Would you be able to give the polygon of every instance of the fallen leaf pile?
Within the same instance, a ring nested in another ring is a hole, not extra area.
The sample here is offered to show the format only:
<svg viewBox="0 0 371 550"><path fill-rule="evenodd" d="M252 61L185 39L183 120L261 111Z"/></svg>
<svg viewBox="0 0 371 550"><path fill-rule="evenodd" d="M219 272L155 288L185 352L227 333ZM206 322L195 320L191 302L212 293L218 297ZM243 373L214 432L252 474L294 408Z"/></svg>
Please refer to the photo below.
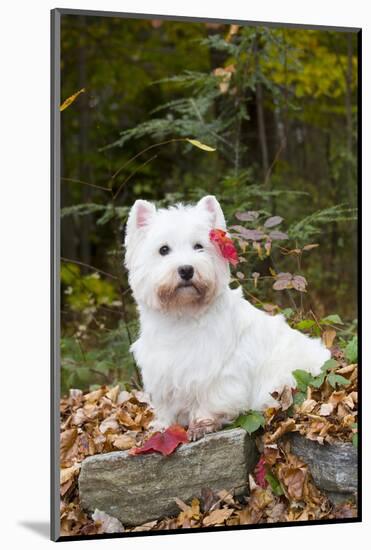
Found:
<svg viewBox="0 0 371 550"><path fill-rule="evenodd" d="M307 438L320 444L353 441L357 431L357 406L358 402L357 381L357 364L347 365L340 359L336 361L331 360L332 368L327 372L320 387L306 386L305 391L293 390L286 385L280 394L273 394L280 405L276 408L270 408L265 411L265 432L263 439L265 444L273 443L280 439L283 435L289 432L298 432Z"/></svg>
<svg viewBox="0 0 371 550"><path fill-rule="evenodd" d="M144 392L134 390L130 392L120 390L119 386L111 388L103 386L97 390L84 394L81 390L71 389L68 397L61 400L60 404L61 424L60 453L60 470L61 495L65 503L70 502L73 495L76 491L77 481L81 463L87 456L119 450L127 450L136 445L140 446L148 435L149 424L153 417L153 412L149 406L148 397Z"/></svg>
<svg viewBox="0 0 371 550"><path fill-rule="evenodd" d="M357 364L347 365L340 351L319 377L306 380L300 378L303 371L297 371L297 389L286 387L279 393L273 394L278 403L277 407L268 409L264 413L265 425L257 439L260 458L247 484L248 496L235 496L233 488L227 488L216 493L209 488L203 488L200 498L195 498L188 504L176 498L179 513L176 517L164 518L134 527L123 526L118 520L99 510L88 516L80 507L77 482L82 462L86 456L118 450L131 450L130 454L159 451L170 455L180 443L187 444L184 430L171 426L168 435L151 433L149 427L153 414L146 393L138 391L120 391L119 386L111 388L105 386L85 394L79 390L71 390L68 397L62 399L60 404L61 418L61 534L65 536L136 531L150 531L230 525L247 525L251 524L356 517L357 512L355 504L348 502L334 506L314 484L308 466L290 451L290 444L281 437L290 432L297 432L320 444L351 441L356 445L357 419Z"/></svg>

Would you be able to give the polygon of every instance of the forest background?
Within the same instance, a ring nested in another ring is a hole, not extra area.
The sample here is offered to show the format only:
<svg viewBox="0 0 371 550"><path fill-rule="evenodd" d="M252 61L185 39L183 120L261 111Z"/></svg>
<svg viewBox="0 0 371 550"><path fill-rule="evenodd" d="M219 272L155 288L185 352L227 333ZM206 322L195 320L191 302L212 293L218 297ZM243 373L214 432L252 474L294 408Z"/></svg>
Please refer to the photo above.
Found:
<svg viewBox="0 0 371 550"><path fill-rule="evenodd" d="M206 194L215 194L220 201L239 252L240 263L232 272L232 285L241 284L247 299L272 314L283 313L293 327L344 346L357 332L356 212L357 198L357 34L348 32L185 22L63 15L61 43L61 98L68 101L61 106L61 257L62 394L72 387L87 389L103 384L140 385L140 376L129 350L138 330L137 315L123 266L122 234L129 208L140 197L164 206L179 201L192 203Z"/></svg>

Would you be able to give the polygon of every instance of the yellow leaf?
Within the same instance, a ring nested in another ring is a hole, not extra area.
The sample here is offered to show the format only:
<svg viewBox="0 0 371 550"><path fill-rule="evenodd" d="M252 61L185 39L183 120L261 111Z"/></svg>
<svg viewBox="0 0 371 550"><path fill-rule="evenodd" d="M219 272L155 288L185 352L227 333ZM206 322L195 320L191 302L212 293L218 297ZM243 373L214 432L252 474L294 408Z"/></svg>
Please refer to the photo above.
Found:
<svg viewBox="0 0 371 550"><path fill-rule="evenodd" d="M230 27L228 34L225 39L228 42L230 42L233 36L237 34L239 29L239 25L232 24Z"/></svg>
<svg viewBox="0 0 371 550"><path fill-rule="evenodd" d="M186 138L186 140L194 146L203 150L210 152L216 151L216 149L204 144L197 140Z"/></svg>
<svg viewBox="0 0 371 550"><path fill-rule="evenodd" d="M76 100L79 95L85 92L85 88L83 88L68 98L61 104L60 109L61 112L65 110L68 107Z"/></svg>

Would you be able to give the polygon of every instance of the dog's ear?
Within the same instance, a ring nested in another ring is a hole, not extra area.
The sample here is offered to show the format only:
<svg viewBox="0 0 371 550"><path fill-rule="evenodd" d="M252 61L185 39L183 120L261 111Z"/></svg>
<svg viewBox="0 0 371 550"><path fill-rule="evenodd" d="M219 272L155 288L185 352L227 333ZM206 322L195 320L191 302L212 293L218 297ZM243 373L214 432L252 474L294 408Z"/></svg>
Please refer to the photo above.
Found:
<svg viewBox="0 0 371 550"><path fill-rule="evenodd" d="M150 220L156 212L155 206L151 203L145 200L138 199L134 204L130 211L128 219L128 229L133 229L135 230L149 225Z"/></svg>
<svg viewBox="0 0 371 550"><path fill-rule="evenodd" d="M156 211L155 206L151 203L147 201L143 200L136 200L129 213L128 219L126 227L126 238L130 238L131 235L135 233L139 230L149 225L151 219L154 215Z"/></svg>
<svg viewBox="0 0 371 550"><path fill-rule="evenodd" d="M124 243L127 251L127 257L130 256L130 248L134 250L136 246L145 232L144 230L149 226L152 219L156 212L155 206L149 202L144 200L137 200L132 207L129 213L128 220L126 226ZM126 264L128 259L126 258Z"/></svg>
<svg viewBox="0 0 371 550"><path fill-rule="evenodd" d="M225 230L226 228L226 224L223 212L220 205L215 196L209 195L202 198L197 204L197 208L205 210L210 214L211 223L213 228L219 228Z"/></svg>

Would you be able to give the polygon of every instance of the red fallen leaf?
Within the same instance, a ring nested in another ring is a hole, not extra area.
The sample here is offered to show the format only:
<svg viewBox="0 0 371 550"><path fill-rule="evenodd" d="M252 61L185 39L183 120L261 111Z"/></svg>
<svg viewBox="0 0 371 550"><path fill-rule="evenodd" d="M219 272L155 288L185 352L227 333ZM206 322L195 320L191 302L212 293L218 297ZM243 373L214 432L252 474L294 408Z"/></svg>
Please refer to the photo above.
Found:
<svg viewBox="0 0 371 550"><path fill-rule="evenodd" d="M183 427L178 424L174 424L166 429L164 432L157 432L144 443L142 447L134 447L130 449L129 454L134 455L143 454L153 452L158 452L166 456L174 452L177 447L182 443L186 443L189 441L187 432Z"/></svg>
<svg viewBox="0 0 371 550"><path fill-rule="evenodd" d="M212 229L209 234L210 240L216 245L220 252L222 256L230 262L234 266L238 264L238 255L232 240L228 237L226 232L220 229Z"/></svg>
<svg viewBox="0 0 371 550"><path fill-rule="evenodd" d="M261 456L254 470L255 479L257 484L258 485L264 489L267 488L268 484L267 480L265 479L266 473L266 460L263 454Z"/></svg>

